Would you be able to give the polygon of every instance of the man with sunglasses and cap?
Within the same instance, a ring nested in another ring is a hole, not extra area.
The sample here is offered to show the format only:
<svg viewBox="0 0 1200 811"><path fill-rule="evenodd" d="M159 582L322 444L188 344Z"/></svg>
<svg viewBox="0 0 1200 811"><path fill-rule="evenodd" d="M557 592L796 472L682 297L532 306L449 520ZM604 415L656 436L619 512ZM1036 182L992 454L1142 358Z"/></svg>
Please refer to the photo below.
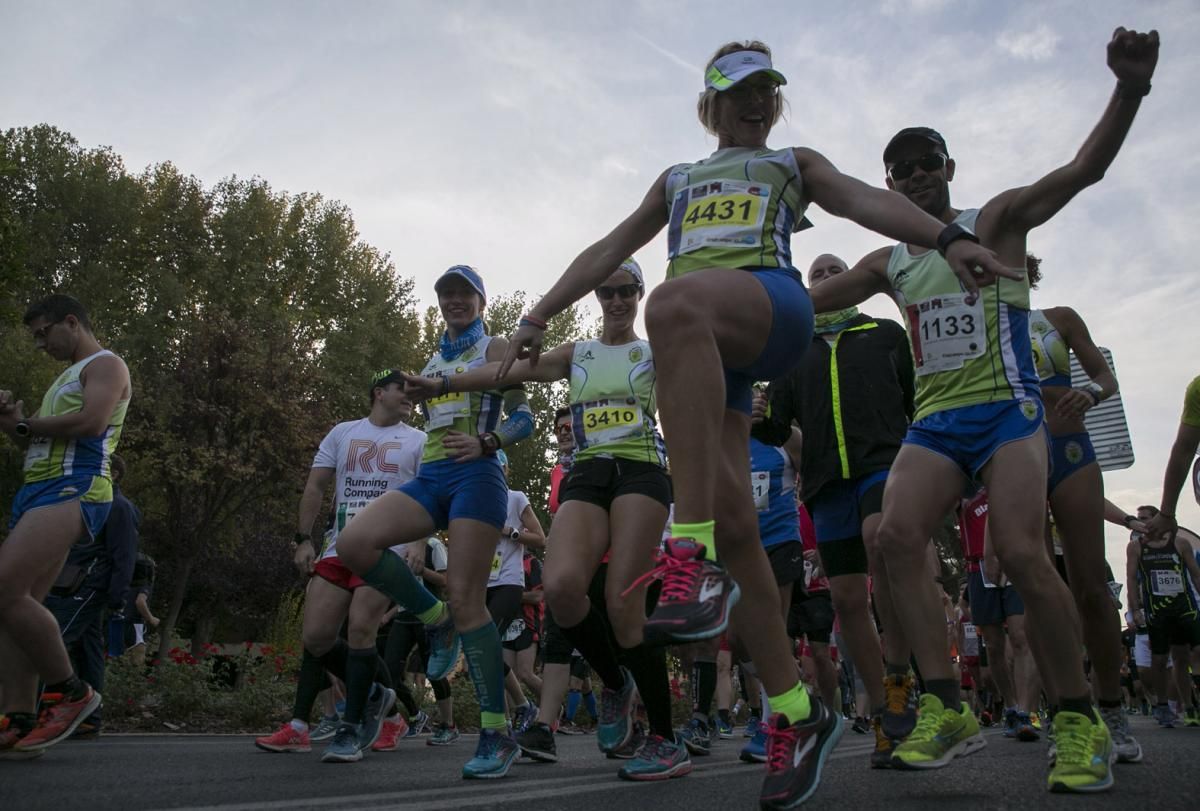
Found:
<svg viewBox="0 0 1200 811"><path fill-rule="evenodd" d="M375 742L396 698L394 690L376 682L378 660L376 640L379 625L389 605L389 597L369 586L342 563L337 552L339 535L371 501L417 477L426 441L425 433L406 424L414 408L405 394L401 373L390 368L371 375L368 387L370 411L366 417L337 424L318 447L300 502L293 562L301 574L309 576L302 623L303 653L292 718L273 734L255 740L258 748L273 752L306 752L310 750L308 723L317 694L326 686L325 670L336 676L346 684L346 710L321 760L328 762L357 762ZM328 542L321 544L312 538L312 531L329 485L335 485L333 505L334 521ZM424 541L413 544L412 554L424 562ZM339 629L349 619L347 640L339 639ZM401 545L395 549L402 555L410 551Z"/></svg>
<svg viewBox="0 0 1200 811"><path fill-rule="evenodd" d="M943 136L928 127L909 127L898 132L883 150L888 186L946 224L936 251L902 243L870 253L854 269L811 291L816 312L832 312L858 303L877 293L891 295L904 313L916 371L915 418L892 468L885 490L879 540L893 583L916 582L927 576L924 553L933 531L957 500L967 479L980 478L991 493L990 534L1001 563L1023 597L1047 671L1042 674L1061 698L1055 725L1059 752L1047 780L1050 791L1100 791L1111 787L1112 736L1092 705L1091 692L1083 670L1078 615L1071 594L1042 551L1045 516L1044 492L1031 489L1028 482L1047 473L1048 461L1042 402L1029 339L1029 279L1000 278L981 272L973 280L956 278L942 256L958 240L983 241L1008 268L1024 268L1027 233L1051 218L1079 192L1100 180L1117 154L1150 83L1158 57L1159 35L1116 29L1108 46L1107 62L1118 82L1102 117L1073 160L1030 185L1004 191L977 209L953 209L948 188L956 169ZM926 590L915 590L895 605L926 685L916 730L897 748L892 764L900 768L935 769L985 746L974 717L962 702L945 635L932 632L941 624L940 608Z"/></svg>

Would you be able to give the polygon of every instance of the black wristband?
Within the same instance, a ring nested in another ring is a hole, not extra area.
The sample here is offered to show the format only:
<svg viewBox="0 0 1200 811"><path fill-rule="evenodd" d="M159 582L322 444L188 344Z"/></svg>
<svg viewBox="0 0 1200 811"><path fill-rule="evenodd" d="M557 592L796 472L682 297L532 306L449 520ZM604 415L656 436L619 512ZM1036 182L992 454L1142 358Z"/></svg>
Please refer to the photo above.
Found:
<svg viewBox="0 0 1200 811"><path fill-rule="evenodd" d="M944 257L949 247L952 243L961 239L965 239L978 244L980 241L976 234L968 228L958 223L951 223L943 228L937 237L936 242L937 250Z"/></svg>
<svg viewBox="0 0 1200 811"><path fill-rule="evenodd" d="M1147 82L1143 84L1133 84L1118 80L1115 92L1118 97L1122 99L1137 99L1147 96L1151 90L1151 83Z"/></svg>
<svg viewBox="0 0 1200 811"><path fill-rule="evenodd" d="M1138 520L1135 515L1126 514L1121 521L1126 528L1130 528L1132 523Z"/></svg>
<svg viewBox="0 0 1200 811"><path fill-rule="evenodd" d="M301 532L296 532L293 539L293 543L297 546L310 541L308 534Z"/></svg>

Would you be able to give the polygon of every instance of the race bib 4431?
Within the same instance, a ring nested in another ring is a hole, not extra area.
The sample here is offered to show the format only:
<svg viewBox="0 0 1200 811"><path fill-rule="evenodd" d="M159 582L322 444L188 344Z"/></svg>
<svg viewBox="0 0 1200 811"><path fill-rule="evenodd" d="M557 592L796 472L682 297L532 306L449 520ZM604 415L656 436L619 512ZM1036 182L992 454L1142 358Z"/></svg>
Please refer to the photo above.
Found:
<svg viewBox="0 0 1200 811"><path fill-rule="evenodd" d="M682 191L679 199L685 206L680 223L680 239L677 253L682 254L708 247L752 247L761 245L763 224L771 191L770 184L720 180L695 184Z"/></svg>

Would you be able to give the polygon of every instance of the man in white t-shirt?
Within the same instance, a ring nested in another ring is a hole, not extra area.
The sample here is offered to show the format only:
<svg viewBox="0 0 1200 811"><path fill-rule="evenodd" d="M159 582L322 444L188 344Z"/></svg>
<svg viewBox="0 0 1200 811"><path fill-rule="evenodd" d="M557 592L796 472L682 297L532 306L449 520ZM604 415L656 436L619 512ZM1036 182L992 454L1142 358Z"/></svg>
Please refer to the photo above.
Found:
<svg viewBox="0 0 1200 811"><path fill-rule="evenodd" d="M389 368L372 376L369 387L371 410L367 417L337 424L319 445L300 503L294 563L301 572L310 576L305 602L302 631L304 651L293 717L271 736L256 739L257 747L276 752L310 751L308 722L317 693L323 688L326 670L346 682L346 710L321 760L328 762L357 762L379 735L382 722L395 703L395 692L375 682L378 658L375 642L379 624L390 603L389 598L368 586L341 563L336 554L337 537L354 516L376 497L416 477L427 435L405 423L412 415L412 402L405 396L402 374ZM319 546L310 536L330 484L335 484L333 525L326 541ZM413 544L412 554L424 562L424 542ZM349 618L347 640L338 639L339 627ZM408 547L397 547L398 552L407 557Z"/></svg>

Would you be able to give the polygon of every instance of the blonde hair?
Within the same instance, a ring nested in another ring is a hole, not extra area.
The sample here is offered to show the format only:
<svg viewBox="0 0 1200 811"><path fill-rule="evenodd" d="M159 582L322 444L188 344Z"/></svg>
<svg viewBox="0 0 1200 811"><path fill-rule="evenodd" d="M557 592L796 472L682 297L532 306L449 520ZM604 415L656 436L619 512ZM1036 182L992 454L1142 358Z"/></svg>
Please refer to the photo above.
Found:
<svg viewBox="0 0 1200 811"><path fill-rule="evenodd" d="M700 95L697 105L697 112L700 122L708 133L714 136L720 136L716 129L717 121L717 99L720 91L707 87ZM717 60L724 56L741 51L756 51L771 57L770 47L758 40L729 42L718 49L706 64L705 74ZM776 97L775 112L770 123L772 127L781 119L785 102L781 91Z"/></svg>

